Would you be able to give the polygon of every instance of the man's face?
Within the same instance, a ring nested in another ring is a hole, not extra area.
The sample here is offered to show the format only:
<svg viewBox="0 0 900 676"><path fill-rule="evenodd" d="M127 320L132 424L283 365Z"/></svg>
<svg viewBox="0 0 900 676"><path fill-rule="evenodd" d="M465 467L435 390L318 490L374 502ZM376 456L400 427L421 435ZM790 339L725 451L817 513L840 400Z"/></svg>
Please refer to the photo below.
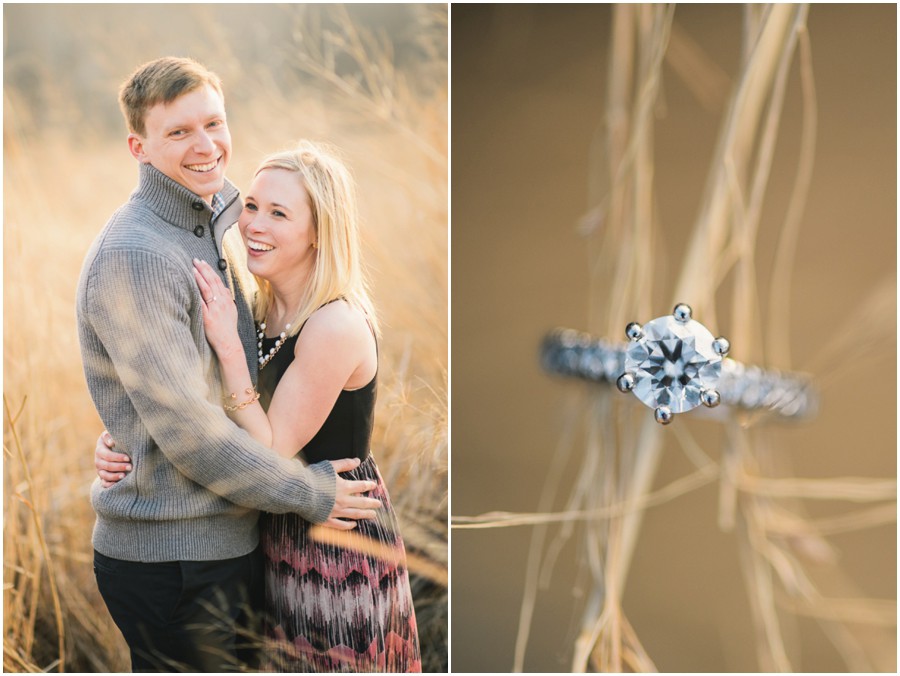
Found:
<svg viewBox="0 0 900 676"><path fill-rule="evenodd" d="M213 87L204 85L167 103L159 103L148 110L145 119L145 135L130 134L128 138L129 148L136 159L143 163L148 163L192 192L209 202L213 195L223 188L226 167L231 155L231 138L226 122L223 98Z"/></svg>

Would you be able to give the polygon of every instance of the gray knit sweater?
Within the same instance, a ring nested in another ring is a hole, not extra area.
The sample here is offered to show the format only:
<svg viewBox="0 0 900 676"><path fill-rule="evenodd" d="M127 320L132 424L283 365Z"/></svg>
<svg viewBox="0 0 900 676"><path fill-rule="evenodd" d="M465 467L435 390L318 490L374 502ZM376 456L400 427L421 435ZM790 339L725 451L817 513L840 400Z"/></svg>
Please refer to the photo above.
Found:
<svg viewBox="0 0 900 676"><path fill-rule="evenodd" d="M205 339L201 310L202 299L193 276L192 258L207 260L215 270L226 265L222 242L226 227L235 221L241 208L237 189L227 181L221 194L227 206L213 223L210 205L148 164L141 164L138 187L127 203L115 212L86 256L77 292L78 329L87 384L100 416L121 450L132 457L134 470L112 487L104 490L96 480L92 488L92 501L97 517L92 540L96 550L107 556L134 561L218 560L241 556L256 548L258 510L279 513L296 512L314 523L325 520L334 505L335 477L329 462L305 468L298 462L284 459L255 441L227 417L222 408L222 383L215 354ZM222 278L234 290L239 313L239 330L254 380L256 376L256 338L247 296L229 262Z"/></svg>

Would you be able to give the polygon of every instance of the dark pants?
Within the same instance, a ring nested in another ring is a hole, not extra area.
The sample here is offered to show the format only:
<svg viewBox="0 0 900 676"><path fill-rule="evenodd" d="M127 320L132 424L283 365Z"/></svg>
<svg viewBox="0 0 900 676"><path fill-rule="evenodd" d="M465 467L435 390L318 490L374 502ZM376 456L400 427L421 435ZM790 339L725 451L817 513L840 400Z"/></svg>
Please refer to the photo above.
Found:
<svg viewBox="0 0 900 676"><path fill-rule="evenodd" d="M257 624L263 594L261 556L258 550L245 556L221 561L182 561L155 563L132 562L109 558L95 551L94 567L99 589L113 619L130 647L133 672L162 671L212 672L237 671L242 668L258 669L261 644L260 628Z"/></svg>

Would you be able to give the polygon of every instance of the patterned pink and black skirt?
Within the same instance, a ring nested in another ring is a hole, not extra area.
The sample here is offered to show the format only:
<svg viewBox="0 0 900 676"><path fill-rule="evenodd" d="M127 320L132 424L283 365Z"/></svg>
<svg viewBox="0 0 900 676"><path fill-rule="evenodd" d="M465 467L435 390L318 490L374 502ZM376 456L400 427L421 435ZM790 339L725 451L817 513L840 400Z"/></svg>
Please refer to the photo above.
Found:
<svg viewBox="0 0 900 676"><path fill-rule="evenodd" d="M398 522L376 464L370 455L357 469L341 475L347 479L376 481L379 486L369 494L383 502L376 519L360 521L353 531L341 531L313 525L294 514L264 514L260 523L265 566L267 637L270 642L266 657L266 670L282 672L421 672L421 660L404 547L398 528Z"/></svg>

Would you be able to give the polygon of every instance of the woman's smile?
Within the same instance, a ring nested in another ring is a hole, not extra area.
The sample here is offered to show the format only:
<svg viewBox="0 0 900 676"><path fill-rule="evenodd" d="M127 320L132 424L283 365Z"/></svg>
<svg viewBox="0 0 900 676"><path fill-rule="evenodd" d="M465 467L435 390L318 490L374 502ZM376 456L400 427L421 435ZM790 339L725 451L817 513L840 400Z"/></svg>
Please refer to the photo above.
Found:
<svg viewBox="0 0 900 676"><path fill-rule="evenodd" d="M275 249L274 246L248 238L247 243L248 251L249 255L258 256Z"/></svg>

